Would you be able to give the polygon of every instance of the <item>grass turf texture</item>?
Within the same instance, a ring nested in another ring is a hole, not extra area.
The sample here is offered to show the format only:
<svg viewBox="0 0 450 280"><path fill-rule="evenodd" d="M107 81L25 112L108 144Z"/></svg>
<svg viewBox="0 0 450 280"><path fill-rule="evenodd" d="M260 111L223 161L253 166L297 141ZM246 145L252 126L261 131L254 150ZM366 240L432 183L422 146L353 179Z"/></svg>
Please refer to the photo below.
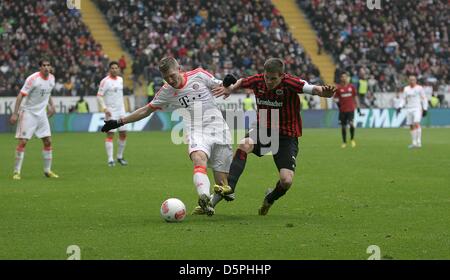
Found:
<svg viewBox="0 0 450 280"><path fill-rule="evenodd" d="M159 211L162 201L170 197L179 197L186 205L189 214L196 204L197 196L192 181L192 165L187 156L187 147L171 145L169 132L130 133L125 154L130 166L107 167L102 134L83 134L67 133L53 135L54 170L61 178L52 180L43 177L40 139L33 139L27 146L21 181L12 181L12 169L16 142L12 134L0 134L0 259L67 259L66 248L74 244L81 247L81 259L367 259L370 255L365 251L369 245L378 245L381 249L381 257L387 259L450 259L450 188L450 129L423 129L423 149L407 150L410 139L408 129L357 129L357 148L340 149L340 129L306 129L301 139L297 170L291 190L272 207L268 216L262 217L257 215L265 190L276 182L277 174L272 157L257 158L254 154L249 156L246 168L237 187L237 200L229 203L221 202L216 209L216 215L212 217L188 215L182 223L166 223L160 218Z"/></svg>

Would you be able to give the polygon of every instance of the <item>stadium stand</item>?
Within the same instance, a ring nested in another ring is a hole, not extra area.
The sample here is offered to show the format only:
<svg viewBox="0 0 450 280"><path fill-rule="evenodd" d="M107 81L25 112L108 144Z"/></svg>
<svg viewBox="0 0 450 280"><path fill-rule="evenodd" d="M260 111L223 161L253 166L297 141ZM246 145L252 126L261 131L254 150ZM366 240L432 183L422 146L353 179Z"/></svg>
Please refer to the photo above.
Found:
<svg viewBox="0 0 450 280"><path fill-rule="evenodd" d="M187 68L203 67L220 78L229 73L245 76L261 71L264 61L269 57L281 57L285 59L287 66L287 71L318 83L320 74L304 50L292 37L287 28L283 18L279 12L270 1L260 1L256 2L247 0L193 1L162 1L158 0L121 2L109 0L96 0L97 4L104 13L123 41L130 53L134 56L133 73L134 78L143 75L147 81L159 76L157 64L162 57L169 55L177 57L183 66Z"/></svg>
<svg viewBox="0 0 450 280"><path fill-rule="evenodd" d="M78 9L69 10L66 5L66 1L49 0L45 1L23 0L19 1L3 0L0 6L0 36L1 40L0 53L0 96L17 95L26 77L38 68L38 62L41 57L49 57L53 65L56 79L56 95L65 95L69 96L95 94L99 82L106 74L108 58L104 56L101 45L97 44L82 21Z"/></svg>
<svg viewBox="0 0 450 280"><path fill-rule="evenodd" d="M449 63L450 51L448 39L450 34L448 28L450 20L448 16L450 7L447 0L417 1L382 1L380 10L367 8L365 1L320 0L297 1L298 5L304 10L323 42L324 48L333 55L337 65L336 76L343 70L351 73L353 83L357 83L360 76L364 73L372 91L382 92L398 90L405 82L407 75L416 74L421 82L438 90L450 81L449 74Z"/></svg>

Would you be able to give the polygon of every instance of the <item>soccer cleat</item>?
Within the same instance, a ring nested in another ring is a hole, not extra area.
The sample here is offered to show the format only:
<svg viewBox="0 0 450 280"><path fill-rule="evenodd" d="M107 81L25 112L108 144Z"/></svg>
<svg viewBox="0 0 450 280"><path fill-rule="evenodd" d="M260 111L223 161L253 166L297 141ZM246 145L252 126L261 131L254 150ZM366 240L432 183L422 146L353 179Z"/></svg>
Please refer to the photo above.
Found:
<svg viewBox="0 0 450 280"><path fill-rule="evenodd" d="M192 212L191 214L194 215L202 215L206 214L204 210L199 206L196 206Z"/></svg>
<svg viewBox="0 0 450 280"><path fill-rule="evenodd" d="M414 144L411 144L407 147L410 149L417 148L418 146Z"/></svg>
<svg viewBox="0 0 450 280"><path fill-rule="evenodd" d="M214 215L215 211L211 204L209 195L203 194L202 194L199 199L198 202L199 205L205 213L209 216L210 216Z"/></svg>
<svg viewBox="0 0 450 280"><path fill-rule="evenodd" d="M120 165L125 166L129 165L128 164L128 162L122 158L120 160L118 157L117 161Z"/></svg>
<svg viewBox="0 0 450 280"><path fill-rule="evenodd" d="M21 178L20 173L18 172L14 172L13 177L14 180L20 180Z"/></svg>
<svg viewBox="0 0 450 280"><path fill-rule="evenodd" d="M267 214L270 208L273 204L269 203L266 198L269 193L273 191L273 190L269 188L266 192L266 196L263 201L263 203L261 207L258 211L258 214L262 216L268 215Z"/></svg>
<svg viewBox="0 0 450 280"><path fill-rule="evenodd" d="M352 148L356 147L356 143L355 140L351 140L351 144Z"/></svg>
<svg viewBox="0 0 450 280"><path fill-rule="evenodd" d="M346 143L343 143L341 146L341 148L346 148Z"/></svg>
<svg viewBox="0 0 450 280"><path fill-rule="evenodd" d="M108 166L110 167L114 167L115 166L115 162L114 161L110 161L109 163L108 161Z"/></svg>
<svg viewBox="0 0 450 280"><path fill-rule="evenodd" d="M233 189L229 186L227 185L223 186L219 185L214 185L214 192L223 196L226 196L234 193Z"/></svg>
<svg viewBox="0 0 450 280"><path fill-rule="evenodd" d="M53 172L51 171L47 171L49 172L44 172L44 175L48 178L59 178L59 176Z"/></svg>

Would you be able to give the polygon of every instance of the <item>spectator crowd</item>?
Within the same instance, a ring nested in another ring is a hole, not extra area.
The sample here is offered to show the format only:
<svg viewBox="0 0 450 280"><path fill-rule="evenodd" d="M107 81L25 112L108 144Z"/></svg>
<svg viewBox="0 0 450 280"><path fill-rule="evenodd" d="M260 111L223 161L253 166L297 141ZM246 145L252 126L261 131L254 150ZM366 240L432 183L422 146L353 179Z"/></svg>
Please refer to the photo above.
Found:
<svg viewBox="0 0 450 280"><path fill-rule="evenodd" d="M70 96L96 94L98 83L106 75L108 59L104 54L101 46L94 39L81 19L79 11L75 9L67 9L66 1L48 0L37 1L33 0L2 0L0 7L0 96L11 95L17 95L27 76L38 70L38 61L44 57L49 58L52 64L56 80L55 95Z"/></svg>
<svg viewBox="0 0 450 280"><path fill-rule="evenodd" d="M219 78L229 73L233 73L239 76L248 76L263 70L264 61L270 57L280 57L285 60L288 72L317 81L320 74L302 48L294 39L288 30L285 22L279 11L267 0L256 1L244 0L219 0L215 1L197 0L188 1L180 0L134 0L130 1L96 0L96 2L129 51L135 57L132 71L136 81L142 76L148 83L159 75L157 66L160 59L165 56L175 56L187 70L198 67L202 67L213 73Z"/></svg>
<svg viewBox="0 0 450 280"><path fill-rule="evenodd" d="M380 1L380 9L369 9L365 0L346 1L342 0L297 0L300 7L305 11L318 34L318 41L322 43L325 49L332 54L338 66L336 73L337 78L342 71L348 71L352 78L352 83L358 86L359 78L368 83L368 92L396 92L406 84L407 76L413 74L417 76L421 84L431 87L435 93L444 91L450 81L449 70L449 64L450 50L449 46L450 6L447 0L416 0L412 1L400 0L395 1L384 0Z"/></svg>

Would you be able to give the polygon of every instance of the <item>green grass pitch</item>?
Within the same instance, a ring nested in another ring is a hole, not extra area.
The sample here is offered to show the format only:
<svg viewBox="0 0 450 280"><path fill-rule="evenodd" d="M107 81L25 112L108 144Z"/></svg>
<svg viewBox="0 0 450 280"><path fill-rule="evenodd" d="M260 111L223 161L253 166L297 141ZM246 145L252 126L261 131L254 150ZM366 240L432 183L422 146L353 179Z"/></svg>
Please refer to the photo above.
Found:
<svg viewBox="0 0 450 280"><path fill-rule="evenodd" d="M216 215L212 217L188 215L182 223L166 223L160 218L159 211L162 201L170 197L179 197L186 205L189 214L196 204L196 192L192 182L192 165L188 158L186 146L174 146L170 140L170 133L156 132L130 133L125 154L130 166L107 167L103 134L67 133L54 135L54 171L61 176L55 180L44 178L42 173L41 140L33 139L27 147L21 181L12 181L12 171L16 141L12 134L0 134L0 259L67 259L66 249L70 245L79 245L82 259L359 259L366 259L371 255L366 252L369 245L379 245L383 259L450 259L450 129L423 129L423 148L419 150L407 150L410 139L408 129L357 129L357 148L340 149L340 131L336 129L306 129L301 139L297 170L291 190L273 206L268 216L262 217L257 215L265 190L276 182L277 172L271 156L260 158L250 154L245 170L237 187L237 200L229 203L221 202L216 209Z"/></svg>

